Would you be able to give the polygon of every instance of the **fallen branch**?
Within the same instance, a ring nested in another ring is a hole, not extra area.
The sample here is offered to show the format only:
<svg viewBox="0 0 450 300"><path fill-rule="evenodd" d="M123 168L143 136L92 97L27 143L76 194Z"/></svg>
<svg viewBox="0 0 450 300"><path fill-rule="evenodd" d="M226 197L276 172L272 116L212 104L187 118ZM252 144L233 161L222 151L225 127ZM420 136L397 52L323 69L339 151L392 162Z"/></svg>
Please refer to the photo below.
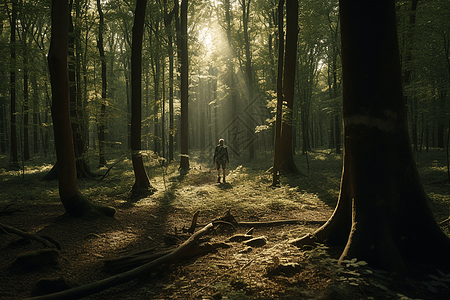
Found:
<svg viewBox="0 0 450 300"><path fill-rule="evenodd" d="M120 162L120 159L119 159L109 167L105 173L106 174L100 175L101 177L102 178L98 179L98 181L102 181L109 173L112 168L118 163Z"/></svg>
<svg viewBox="0 0 450 300"><path fill-rule="evenodd" d="M122 272L138 267L161 257L170 253L174 251L174 249L166 250L161 252L153 253L147 253L154 249L149 249L124 256L115 259L109 260L104 261L104 270L108 272Z"/></svg>
<svg viewBox="0 0 450 300"><path fill-rule="evenodd" d="M20 211L20 209L12 208L11 206L14 204L9 204L7 205L3 208L0 210L0 216L9 215L10 215L15 212Z"/></svg>
<svg viewBox="0 0 450 300"><path fill-rule="evenodd" d="M312 225L322 225L326 223L326 221L310 220L306 220L294 219L269 221L257 222L238 222L232 214L228 210L225 215L212 221L213 224L221 222L224 222L235 227L241 226L242 227L269 227L276 226L293 224ZM204 225L198 225L199 228Z"/></svg>
<svg viewBox="0 0 450 300"><path fill-rule="evenodd" d="M15 228L5 225L0 223L0 227L5 231L11 233L13 233L20 236L37 241L41 243L45 246L51 248L57 248L57 245L56 245L52 243L48 240L46 239L33 234L27 233Z"/></svg>
<svg viewBox="0 0 450 300"><path fill-rule="evenodd" d="M126 272L89 284L57 293L31 298L35 300L66 299L77 299L91 295L102 291L114 286L125 283L145 274L150 272L153 269L164 264L171 263L185 256L190 254L190 250L196 245L199 238L208 233L213 228L213 224L209 223L203 228L194 234L185 242L173 251L153 261L147 263L141 266Z"/></svg>
<svg viewBox="0 0 450 300"><path fill-rule="evenodd" d="M200 212L201 211L197 211L194 215L192 220L191 225L189 229L187 229L187 233L193 234L195 230L197 224L198 216Z"/></svg>
<svg viewBox="0 0 450 300"><path fill-rule="evenodd" d="M440 225L442 225L447 222L450 221L450 215L448 218L438 223Z"/></svg>
<svg viewBox="0 0 450 300"><path fill-rule="evenodd" d="M249 227L267 227L285 225L293 224L312 225L322 225L326 223L326 221L314 220L302 220L293 219L289 220L277 220L273 221L257 222L238 222L238 226Z"/></svg>

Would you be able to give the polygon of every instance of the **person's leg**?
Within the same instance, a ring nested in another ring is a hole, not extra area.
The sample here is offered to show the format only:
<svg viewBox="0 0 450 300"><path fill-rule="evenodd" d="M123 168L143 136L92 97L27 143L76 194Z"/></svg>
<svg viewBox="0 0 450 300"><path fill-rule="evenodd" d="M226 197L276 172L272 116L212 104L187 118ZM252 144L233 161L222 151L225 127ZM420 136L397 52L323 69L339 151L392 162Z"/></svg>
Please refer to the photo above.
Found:
<svg viewBox="0 0 450 300"><path fill-rule="evenodd" d="M216 164L216 165L218 177L217 181L219 184L220 180L220 165L217 161Z"/></svg>
<svg viewBox="0 0 450 300"><path fill-rule="evenodd" d="M225 181L226 173L225 165L223 165L223 183L227 182Z"/></svg>

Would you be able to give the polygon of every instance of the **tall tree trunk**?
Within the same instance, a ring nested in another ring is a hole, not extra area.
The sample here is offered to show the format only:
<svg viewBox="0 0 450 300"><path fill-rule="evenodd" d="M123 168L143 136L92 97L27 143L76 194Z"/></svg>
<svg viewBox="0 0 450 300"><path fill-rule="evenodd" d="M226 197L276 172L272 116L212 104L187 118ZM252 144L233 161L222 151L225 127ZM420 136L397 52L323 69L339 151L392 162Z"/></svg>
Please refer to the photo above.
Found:
<svg viewBox="0 0 450 300"><path fill-rule="evenodd" d="M283 115L280 146L282 151L280 165L281 170L286 173L298 174L300 173L295 164L293 156L292 138L293 140L292 129L294 102L295 78L295 73L297 53L298 25L298 0L286 0L286 39L283 81L283 89L284 99L286 103L286 111Z"/></svg>
<svg viewBox="0 0 450 300"><path fill-rule="evenodd" d="M284 4L284 0L279 0L278 7L278 33L279 37L278 58L277 85L277 105L276 110L275 133L275 143L274 150L273 167L273 171L272 186L277 186L279 183L279 174L281 158L281 136L282 114L283 103L284 97L282 87L283 89L283 80L282 73L283 75L284 49L284 33L283 29L284 23L283 19Z"/></svg>
<svg viewBox="0 0 450 300"><path fill-rule="evenodd" d="M4 96L0 96L0 153L6 153L6 138L7 134L6 117L6 99ZM3 82L7 82L7 77L5 68L1 68L0 71L0 80ZM0 22L0 36L2 36L3 32L3 22Z"/></svg>
<svg viewBox="0 0 450 300"><path fill-rule="evenodd" d="M188 90L188 45L187 26L187 22L188 0L182 0L181 5L180 14L181 20L180 24L181 34L180 38L181 46L181 68L180 73L181 79L181 83L180 87L181 91L181 150L180 169L185 172L189 169L189 155L188 120L188 99L189 95Z"/></svg>
<svg viewBox="0 0 450 300"><path fill-rule="evenodd" d="M229 95L230 107L231 107L229 115L233 116L230 120L231 122L238 113L237 108L237 98L238 100L237 85L235 76L234 59L234 52L232 43L231 28L233 22L232 18L231 9L231 5L230 0L224 0L226 29L228 45L230 52L228 59L228 63L229 81ZM237 132L234 131L236 127L233 126L233 132L229 133L229 136L234 138L228 142L232 145L233 149L238 150L239 148L237 136Z"/></svg>
<svg viewBox="0 0 450 300"><path fill-rule="evenodd" d="M70 109L71 122L75 153L76 169L78 178L83 178L95 175L90 172L89 167L86 161L85 153L86 149L85 128L83 117L83 106L80 99L79 88L80 83L77 75L77 71L79 62L76 58L75 51L81 51L80 47L77 46L78 42L75 42L80 39L81 31L78 24L76 29L73 22L72 13L73 1L70 1L69 8L70 13L69 18L69 42L68 55L69 63L68 61L69 70L68 68L69 87ZM75 11L76 19L78 19L80 7L79 1L75 1L76 7ZM55 168L53 170L57 171L59 169Z"/></svg>
<svg viewBox="0 0 450 300"><path fill-rule="evenodd" d="M59 194L67 214L76 217L92 217L100 215L114 216L115 212L114 208L95 205L87 200L81 193L78 188L74 145L70 117L69 85L67 63L69 27L69 7L67 1L52 0L51 18L52 22L51 31L51 41L48 56L48 60L52 90L52 114L54 126L54 130L55 146L58 164Z"/></svg>
<svg viewBox="0 0 450 300"><path fill-rule="evenodd" d="M434 264L445 269L450 267L448 256L450 249L450 240L436 222L428 203L428 198L422 186L415 163L408 133L406 111L403 95L400 62L397 37L394 1L378 1L340 0L342 46L343 88L344 148L344 164L339 201L331 219L314 234L317 239L332 244L347 244L339 260L356 258L369 263L372 267L385 269L397 273L402 273L419 264Z"/></svg>
<svg viewBox="0 0 450 300"><path fill-rule="evenodd" d="M132 159L135 176L135 182L132 189L135 192L142 190L153 190L153 188L150 184L143 162L142 156L140 152L141 148L141 138L142 98L142 85L141 81L142 65L142 45L144 29L145 15L147 0L137 0L136 5L134 23L132 30L132 44L131 67L131 141Z"/></svg>
<svg viewBox="0 0 450 300"><path fill-rule="evenodd" d="M250 10L250 6L251 0L247 0L247 3L243 0L241 4L242 5L243 21L243 25L245 45L245 54L246 58L245 67L245 71L247 82L248 98L249 102L253 100L254 95L253 88L253 80L252 59L250 49L250 40L248 31L248 27ZM255 146L253 142L249 148L249 159L252 160L255 156ZM247 138L251 139L253 134L252 132L249 132ZM250 109L249 113L253 113Z"/></svg>
<svg viewBox="0 0 450 300"><path fill-rule="evenodd" d="M105 138L105 125L106 103L107 91L106 68L106 64L104 48L103 40L104 22L104 16L101 5L100 0L97 0L97 8L99 15L100 20L99 25L99 34L97 44L99 51L101 63L102 92L102 98L99 117L98 122L98 130L99 152L99 167L102 167L106 165L105 152L105 147L106 143Z"/></svg>
<svg viewBox="0 0 450 300"><path fill-rule="evenodd" d="M2 96L0 96L0 153L2 153L6 154L6 147L7 149L6 140L7 135L6 114L6 98Z"/></svg>
<svg viewBox="0 0 450 300"><path fill-rule="evenodd" d="M27 49L27 38L28 24L22 24L22 30L23 64L23 127L24 125L23 132L23 160L27 162L30 158L29 137L29 74L28 69L29 71L29 65Z"/></svg>
<svg viewBox="0 0 450 300"><path fill-rule="evenodd" d="M17 7L17 0L13 0L12 3L11 23L10 25L11 29L10 34L10 55L11 59L10 72L10 124L11 122L10 131L10 144L11 166L12 168L17 169L19 168L18 157L18 146L16 124L16 75L15 71L16 67L16 29Z"/></svg>
<svg viewBox="0 0 450 300"><path fill-rule="evenodd" d="M165 24L166 34L168 38L168 46L169 68L169 77L168 81L169 87L169 95L168 99L169 105L169 130L168 159L170 163L174 158L174 107L173 103L174 97L174 64L173 41L173 30L172 21L175 9L171 12L167 14L167 0L164 0L164 4L165 16L164 20Z"/></svg>
<svg viewBox="0 0 450 300"><path fill-rule="evenodd" d="M39 152L39 140L38 135L39 131L38 126L39 122L40 106L39 95L37 77L36 73L34 72L32 76L32 83L33 95L32 99L33 99L32 103L33 107L32 121L33 125L33 151L34 155L38 154ZM35 60L32 60L32 65L34 61Z"/></svg>

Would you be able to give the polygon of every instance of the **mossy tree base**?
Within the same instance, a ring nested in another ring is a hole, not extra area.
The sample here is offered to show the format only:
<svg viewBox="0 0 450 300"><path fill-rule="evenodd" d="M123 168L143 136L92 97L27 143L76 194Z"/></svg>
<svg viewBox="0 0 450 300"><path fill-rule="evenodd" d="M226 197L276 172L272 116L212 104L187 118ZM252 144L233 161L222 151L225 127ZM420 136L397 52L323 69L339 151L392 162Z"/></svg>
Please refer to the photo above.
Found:
<svg viewBox="0 0 450 300"><path fill-rule="evenodd" d="M61 197L62 202L66 210L66 215L77 218L82 218L91 219L100 217L105 216L110 217L114 217L116 211L115 208L107 206L102 206L91 202L84 196L79 192L74 196L69 198L65 197Z"/></svg>

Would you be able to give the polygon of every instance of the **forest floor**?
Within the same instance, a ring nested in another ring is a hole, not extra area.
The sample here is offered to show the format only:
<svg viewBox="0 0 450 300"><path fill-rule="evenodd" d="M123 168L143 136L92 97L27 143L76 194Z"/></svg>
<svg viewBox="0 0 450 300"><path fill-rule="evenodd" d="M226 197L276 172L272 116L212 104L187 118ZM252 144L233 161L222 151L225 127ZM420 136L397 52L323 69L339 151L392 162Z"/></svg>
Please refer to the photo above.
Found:
<svg viewBox="0 0 450 300"><path fill-rule="evenodd" d="M146 249L157 252L178 246L168 242L167 236L180 232L183 227L189 227L194 213L199 210L198 224L206 224L230 211L238 222L298 219L306 223L254 228L253 237L264 236L267 242L264 246L248 248L243 242L228 242L229 247L158 268L137 279L90 296L85 299L450 299L450 276L443 274L431 274L399 283L382 271L372 269L360 262L352 261L341 267L336 264L341 250L320 245L308 248L299 248L291 244L291 240L313 232L320 226L308 221L326 221L332 213L337 202L343 157L326 150L312 152L308 156L296 155L296 163L305 176L283 177L280 188L271 188L271 175L266 171L270 168L271 156L261 156L250 163L231 161L226 184L216 182L217 176L210 160L200 153L191 154L191 170L186 176L179 176L177 163L162 168L154 158L147 157L146 166L152 185L158 190L153 194L131 202L129 192L134 180L131 161L124 157L109 161L109 165L118 162L103 180L79 179L79 186L82 193L95 203L113 206L117 211L115 217L95 220L80 220L63 216L64 209L59 200L56 181L47 182L40 180L53 166L39 158L26 163L23 171L8 171L9 157L0 157L0 223L34 234L50 236L62 245L60 266L25 272L11 267L13 261L21 253L43 248L41 243L24 240L0 230L0 299L23 299L28 297L40 278L63 278L74 286L84 285L115 275L104 270L104 261ZM450 186L447 182L446 152L436 149L429 152L417 154L416 158L422 179L437 220L442 221L450 215ZM218 230L207 235L211 242L225 242L231 235L248 232L249 227L239 227L232 231ZM1 209L8 205L17 211L2 216ZM449 234L448 222L441 227ZM97 173L105 173L107 169L103 168Z"/></svg>

